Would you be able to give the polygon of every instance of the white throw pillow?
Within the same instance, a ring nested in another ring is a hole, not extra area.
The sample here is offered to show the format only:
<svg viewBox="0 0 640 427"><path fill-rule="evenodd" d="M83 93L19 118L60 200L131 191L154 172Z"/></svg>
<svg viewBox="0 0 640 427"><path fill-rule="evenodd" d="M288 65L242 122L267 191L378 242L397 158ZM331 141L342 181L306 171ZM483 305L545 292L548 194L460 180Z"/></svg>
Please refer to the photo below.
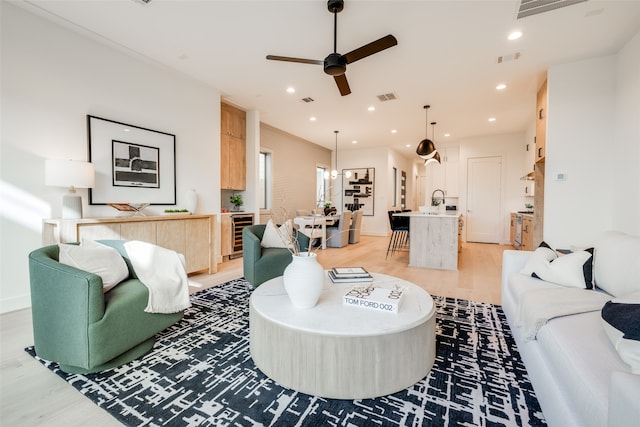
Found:
<svg viewBox="0 0 640 427"><path fill-rule="evenodd" d="M541 245L532 253L527 262L525 266L521 271L521 273L526 275L531 276L533 272L540 268L546 266L550 262L558 258L557 254L554 250L549 247L545 245Z"/></svg>
<svg viewBox="0 0 640 427"><path fill-rule="evenodd" d="M562 286L589 289L593 288L592 281L592 270L591 266L593 257L591 253L587 251L580 251L561 256L551 262L537 266L532 275L546 281L557 284Z"/></svg>
<svg viewBox="0 0 640 427"><path fill-rule="evenodd" d="M89 240L85 240L79 245L59 244L59 262L97 275L102 278L103 286L103 292L106 292L125 279L130 275L126 263L118 251L114 248Z"/></svg>
<svg viewBox="0 0 640 427"><path fill-rule="evenodd" d="M640 292L634 292L606 303L601 312L603 328L606 334L611 341L622 360L630 366L633 374L640 374Z"/></svg>
<svg viewBox="0 0 640 427"><path fill-rule="evenodd" d="M293 230L291 220L288 220L277 229L275 225L271 219L266 224L264 233L261 242L261 247L266 248L287 248L291 247L291 242L284 241L288 236L292 236Z"/></svg>

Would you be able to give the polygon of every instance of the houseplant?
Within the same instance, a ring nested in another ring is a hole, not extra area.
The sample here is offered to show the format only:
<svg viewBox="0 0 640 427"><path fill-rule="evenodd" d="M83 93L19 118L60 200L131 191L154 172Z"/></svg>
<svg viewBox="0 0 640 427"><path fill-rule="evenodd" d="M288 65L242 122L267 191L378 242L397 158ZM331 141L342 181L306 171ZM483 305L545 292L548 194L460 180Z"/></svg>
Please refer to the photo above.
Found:
<svg viewBox="0 0 640 427"><path fill-rule="evenodd" d="M238 194L233 194L235 195L230 196L230 200L233 205L234 205L234 209L235 211L239 211L241 206L243 205L242 195Z"/></svg>

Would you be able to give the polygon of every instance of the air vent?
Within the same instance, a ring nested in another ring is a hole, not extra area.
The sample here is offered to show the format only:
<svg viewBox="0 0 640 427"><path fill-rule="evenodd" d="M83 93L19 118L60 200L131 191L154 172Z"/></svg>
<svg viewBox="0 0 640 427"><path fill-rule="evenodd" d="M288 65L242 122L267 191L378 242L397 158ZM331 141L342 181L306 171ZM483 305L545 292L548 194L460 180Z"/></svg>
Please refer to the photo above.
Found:
<svg viewBox="0 0 640 427"><path fill-rule="evenodd" d="M505 62L514 61L520 58L521 55L520 52L514 52L516 53L504 55L497 58L497 63L499 64Z"/></svg>
<svg viewBox="0 0 640 427"><path fill-rule="evenodd" d="M308 103L314 102L314 99L310 97L306 97L301 99L303 102Z"/></svg>
<svg viewBox="0 0 640 427"><path fill-rule="evenodd" d="M382 102L394 100L398 99L394 93L388 93L386 94L377 95L377 98Z"/></svg>
<svg viewBox="0 0 640 427"><path fill-rule="evenodd" d="M517 19L521 19L530 16L547 12L575 4L587 1L588 0L521 0L521 2L518 10Z"/></svg>
<svg viewBox="0 0 640 427"><path fill-rule="evenodd" d="M151 2L151 0L132 0L133 2L141 4L147 4Z"/></svg>

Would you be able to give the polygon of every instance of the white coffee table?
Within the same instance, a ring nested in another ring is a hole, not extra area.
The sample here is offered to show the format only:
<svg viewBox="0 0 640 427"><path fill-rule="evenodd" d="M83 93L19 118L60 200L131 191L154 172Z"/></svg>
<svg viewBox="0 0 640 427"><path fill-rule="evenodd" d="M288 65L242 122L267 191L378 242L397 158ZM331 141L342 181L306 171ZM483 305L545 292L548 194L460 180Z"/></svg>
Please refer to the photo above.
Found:
<svg viewBox="0 0 640 427"><path fill-rule="evenodd" d="M324 291L317 305L310 309L298 309L292 306L284 289L282 277L271 279L254 290L250 300L250 345L251 355L257 367L266 375L285 387L320 397L342 399L360 399L377 397L397 392L414 384L427 375L433 366L435 355L435 306L429 294L421 288L409 282L390 276L373 273L375 286L390 288L396 283L407 288L398 314L342 305L342 296L354 284L332 284L327 277Z"/></svg>

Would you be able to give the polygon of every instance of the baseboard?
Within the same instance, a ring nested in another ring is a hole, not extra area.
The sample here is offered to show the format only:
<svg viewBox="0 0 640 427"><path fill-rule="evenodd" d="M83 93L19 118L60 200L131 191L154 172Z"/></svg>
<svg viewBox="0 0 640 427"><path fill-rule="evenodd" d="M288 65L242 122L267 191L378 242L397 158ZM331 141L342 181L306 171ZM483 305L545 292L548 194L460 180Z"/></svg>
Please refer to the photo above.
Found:
<svg viewBox="0 0 640 427"><path fill-rule="evenodd" d="M31 300L30 295L17 296L19 297L6 298L0 299L0 314L2 314L27 308L31 308Z"/></svg>

